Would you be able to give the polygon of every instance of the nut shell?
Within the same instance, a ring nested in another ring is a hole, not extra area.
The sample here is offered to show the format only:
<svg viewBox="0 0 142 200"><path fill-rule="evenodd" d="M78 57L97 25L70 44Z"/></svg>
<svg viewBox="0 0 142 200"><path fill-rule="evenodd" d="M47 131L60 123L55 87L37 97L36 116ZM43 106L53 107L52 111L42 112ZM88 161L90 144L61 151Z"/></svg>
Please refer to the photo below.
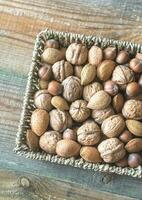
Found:
<svg viewBox="0 0 142 200"><path fill-rule="evenodd" d="M100 141L101 137L101 131L99 126L92 120L87 120L83 125L78 128L77 133L77 139L80 144L84 145L88 145L88 146L97 144Z"/></svg>
<svg viewBox="0 0 142 200"><path fill-rule="evenodd" d="M68 62L64 60L63 60L56 62L52 67L53 75L55 79L56 80L60 82L61 82L68 77L72 75L73 75L73 69L72 65Z"/></svg>
<svg viewBox="0 0 142 200"><path fill-rule="evenodd" d="M35 151L39 150L39 137L31 130L27 130L26 136L26 140L27 144L30 149L30 150Z"/></svg>
<svg viewBox="0 0 142 200"><path fill-rule="evenodd" d="M64 57L63 53L59 50L54 48L48 48L46 49L45 49L41 57L41 60L46 63L51 64L53 64L58 61L63 59Z"/></svg>
<svg viewBox="0 0 142 200"><path fill-rule="evenodd" d="M109 60L114 60L116 57L116 48L114 47L109 47L105 48L103 52L104 56L105 61L106 59Z"/></svg>
<svg viewBox="0 0 142 200"><path fill-rule="evenodd" d="M115 111L117 113L121 112L122 109L124 104L124 99L123 95L119 93L120 94L118 94L113 97L112 104Z"/></svg>
<svg viewBox="0 0 142 200"><path fill-rule="evenodd" d="M77 139L77 134L75 130L67 128L63 133L63 139L68 139L76 141Z"/></svg>
<svg viewBox="0 0 142 200"><path fill-rule="evenodd" d="M45 48L52 48L59 49L59 42L53 39L49 39L49 41L48 39L45 45Z"/></svg>
<svg viewBox="0 0 142 200"><path fill-rule="evenodd" d="M129 55L127 51L122 50L122 51L119 52L116 58L116 62L120 64L126 64L124 63L128 62L129 58Z"/></svg>
<svg viewBox="0 0 142 200"><path fill-rule="evenodd" d="M140 137L142 137L142 123L136 120L126 120L126 125L128 129L132 134L133 132L133 135Z"/></svg>
<svg viewBox="0 0 142 200"><path fill-rule="evenodd" d="M40 144L41 149L48 153L52 154L56 154L56 146L58 141L62 139L60 138L62 138L60 133L56 131L48 131L44 133L40 138L39 144Z"/></svg>
<svg viewBox="0 0 142 200"><path fill-rule="evenodd" d="M126 152L125 147L124 149L124 144L117 138L109 138L111 139L107 139L101 142L98 146L98 151L99 151L101 156L106 163L114 163L120 160L125 156Z"/></svg>
<svg viewBox="0 0 142 200"><path fill-rule="evenodd" d="M128 142L125 147L125 148L129 153L133 153L142 151L142 139L138 138L134 138Z"/></svg>
<svg viewBox="0 0 142 200"><path fill-rule="evenodd" d="M103 52L101 48L97 46L92 46L89 51L88 58L90 64L97 66L102 62L103 56Z"/></svg>
<svg viewBox="0 0 142 200"><path fill-rule="evenodd" d="M119 115L113 115L104 120L101 127L102 131L106 136L110 138L115 137L116 137L121 134L125 127L125 122L121 116Z"/></svg>
<svg viewBox="0 0 142 200"><path fill-rule="evenodd" d="M52 75L52 70L51 65L47 64L45 64L39 69L38 73L39 77L43 80L48 81L51 79Z"/></svg>
<svg viewBox="0 0 142 200"><path fill-rule="evenodd" d="M88 64L84 66L81 72L81 85L87 85L93 81L96 75L96 67L90 64Z"/></svg>
<svg viewBox="0 0 142 200"><path fill-rule="evenodd" d="M80 80L81 76L81 72L83 68L83 66L75 66L74 68L74 72L75 76L79 78Z"/></svg>
<svg viewBox="0 0 142 200"><path fill-rule="evenodd" d="M74 120L74 121L81 122L85 121L90 115L90 110L91 109L87 108L87 102L84 100L77 100L71 104L69 112L71 116Z"/></svg>
<svg viewBox="0 0 142 200"><path fill-rule="evenodd" d="M54 96L51 101L51 104L56 108L60 110L69 110L69 106L66 100L60 96Z"/></svg>
<svg viewBox="0 0 142 200"><path fill-rule="evenodd" d="M76 142L72 140L64 139L62 140L61 140L57 143L56 150L57 155L58 155L62 157L68 158L71 157L75 157L79 156L79 152L80 152L81 145L80 145Z"/></svg>
<svg viewBox="0 0 142 200"><path fill-rule="evenodd" d="M49 122L49 115L47 111L41 109L37 109L33 111L31 118L31 128L34 133L39 136L40 136L47 130Z"/></svg>

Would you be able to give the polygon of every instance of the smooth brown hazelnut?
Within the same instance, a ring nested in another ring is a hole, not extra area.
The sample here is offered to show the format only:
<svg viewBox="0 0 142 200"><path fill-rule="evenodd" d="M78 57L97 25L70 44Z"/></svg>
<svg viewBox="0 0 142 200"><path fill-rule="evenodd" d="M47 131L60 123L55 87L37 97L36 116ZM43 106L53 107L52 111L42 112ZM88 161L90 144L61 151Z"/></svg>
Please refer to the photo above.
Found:
<svg viewBox="0 0 142 200"><path fill-rule="evenodd" d="M137 73L141 73L142 71L142 60L136 59L138 58L133 58L130 62L130 64L129 65L132 70Z"/></svg>
<svg viewBox="0 0 142 200"><path fill-rule="evenodd" d="M30 150L35 151L39 150L39 137L31 130L27 130L26 136L26 140L27 144L30 149Z"/></svg>
<svg viewBox="0 0 142 200"><path fill-rule="evenodd" d="M128 165L128 159L126 155L124 158L115 163L118 167L127 167Z"/></svg>
<svg viewBox="0 0 142 200"><path fill-rule="evenodd" d="M53 96L58 95L62 93L63 87L59 82L55 81L51 81L50 83L49 81L48 88L48 92L53 95Z"/></svg>
<svg viewBox="0 0 142 200"><path fill-rule="evenodd" d="M131 153L133 154L129 154L128 159L128 165L133 168L135 168L142 164L142 158L140 154L136 153Z"/></svg>
<svg viewBox="0 0 142 200"><path fill-rule="evenodd" d="M38 73L39 77L43 80L46 80L47 81L51 79L52 75L52 70L51 65L47 64L45 64L39 69Z"/></svg>
<svg viewBox="0 0 142 200"><path fill-rule="evenodd" d="M130 97L138 95L138 94L140 91L140 87L138 83L136 82L132 82L128 84L126 88L126 94Z"/></svg>
<svg viewBox="0 0 142 200"><path fill-rule="evenodd" d="M49 39L51 40L47 40L45 46L45 48L52 48L59 49L59 42L53 39Z"/></svg>
<svg viewBox="0 0 142 200"><path fill-rule="evenodd" d="M78 76L76 77L81 78L81 72L83 68L83 66L75 66L74 68L74 72L75 76Z"/></svg>
<svg viewBox="0 0 142 200"><path fill-rule="evenodd" d="M39 88L42 89L47 89L48 87L48 82L44 80L40 79L42 80L39 80Z"/></svg>
<svg viewBox="0 0 142 200"><path fill-rule="evenodd" d="M114 60L116 57L116 48L114 47L109 47L105 48L103 52L104 54L104 59L110 60Z"/></svg>
<svg viewBox="0 0 142 200"><path fill-rule="evenodd" d="M120 140L125 143L129 142L133 137L132 133L130 131L126 130L124 131L123 131L119 137Z"/></svg>
<svg viewBox="0 0 142 200"><path fill-rule="evenodd" d="M117 113L121 112L122 108L124 104L124 98L122 94L119 93L113 97L112 103L113 107L116 112Z"/></svg>
<svg viewBox="0 0 142 200"><path fill-rule="evenodd" d="M72 129L67 128L63 133L63 139L68 139L76 141L77 139L77 133Z"/></svg>
<svg viewBox="0 0 142 200"><path fill-rule="evenodd" d="M117 84L114 82L110 80L104 83L104 91L105 91L112 96L115 96L118 92L119 89Z"/></svg>
<svg viewBox="0 0 142 200"><path fill-rule="evenodd" d="M126 51L123 50L119 52L116 58L116 62L120 64L124 64L128 62L129 58L129 55L127 51Z"/></svg>

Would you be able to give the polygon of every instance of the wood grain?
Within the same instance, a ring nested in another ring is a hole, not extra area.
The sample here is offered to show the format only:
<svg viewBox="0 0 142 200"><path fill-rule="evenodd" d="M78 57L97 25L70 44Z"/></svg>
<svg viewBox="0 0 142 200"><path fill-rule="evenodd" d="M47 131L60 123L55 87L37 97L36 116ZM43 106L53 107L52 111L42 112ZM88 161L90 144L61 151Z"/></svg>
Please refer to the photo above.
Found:
<svg viewBox="0 0 142 200"><path fill-rule="evenodd" d="M0 171L0 199L25 199L25 194L27 199L87 199L107 199L123 199L141 199L142 193L141 188L142 180L126 177L122 177L114 175L107 175L87 170L82 170L69 167L61 166L45 162L30 160L18 156L13 153L13 149L15 144L15 137L21 112L23 98L26 86L27 76L31 62L32 52L36 35L40 31L46 28L50 28L61 31L73 32L85 34L92 34L117 39L125 40L142 43L142 2L139 0L134 1L130 0L125 1L85 0L47 0L0 0L0 89L0 149L1 153L0 160L0 169L11 170L16 172L8 171ZM32 184L27 188L19 186L17 180L22 176L28 178ZM54 192L52 187L55 188Z"/></svg>

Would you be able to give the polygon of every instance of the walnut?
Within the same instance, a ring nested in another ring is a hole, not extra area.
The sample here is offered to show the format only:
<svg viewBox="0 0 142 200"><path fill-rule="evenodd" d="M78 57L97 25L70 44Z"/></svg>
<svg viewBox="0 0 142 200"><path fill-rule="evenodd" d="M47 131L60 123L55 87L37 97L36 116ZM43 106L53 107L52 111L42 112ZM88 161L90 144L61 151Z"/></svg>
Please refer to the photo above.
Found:
<svg viewBox="0 0 142 200"><path fill-rule="evenodd" d="M86 47L82 44L72 43L72 45L71 43L67 49L66 54L66 60L70 62L72 64L76 65L80 65L85 64L86 61L88 56L88 51Z"/></svg>
<svg viewBox="0 0 142 200"><path fill-rule="evenodd" d="M138 100L131 99L131 100L126 101L123 107L122 112L123 116L128 119L132 119L141 120L142 118L142 101Z"/></svg>
<svg viewBox="0 0 142 200"><path fill-rule="evenodd" d="M40 144L41 149L42 149L48 153L52 154L56 154L56 146L58 141L61 140L62 137L60 133L56 131L48 131L44 133L40 138L39 144Z"/></svg>
<svg viewBox="0 0 142 200"><path fill-rule="evenodd" d="M124 130L125 126L125 122L121 116L119 115L113 115L104 120L101 127L102 131L106 136L112 138L110 137L115 137L119 135Z"/></svg>
<svg viewBox="0 0 142 200"><path fill-rule="evenodd" d="M50 126L51 126L53 130L61 132L65 130L66 128L70 128L72 125L72 120L68 112L55 109L51 111L50 110L49 116L50 114Z"/></svg>
<svg viewBox="0 0 142 200"><path fill-rule="evenodd" d="M74 121L81 122L85 121L89 116L90 114L90 109L87 108L87 102L84 100L77 100L71 104L69 112L71 116L74 120Z"/></svg>
<svg viewBox="0 0 142 200"><path fill-rule="evenodd" d="M94 145L98 143L100 141L101 137L101 131L99 126L92 120L87 120L77 131L77 139L80 144L85 145Z"/></svg>
<svg viewBox="0 0 142 200"><path fill-rule="evenodd" d="M119 139L115 138L109 138L111 139L107 139L101 142L98 146L98 151L100 152L101 156L106 163L114 163L120 160L125 156L126 152L125 147L124 149L124 145Z"/></svg>
<svg viewBox="0 0 142 200"><path fill-rule="evenodd" d="M90 84L85 86L83 90L83 96L84 100L89 101L92 96L97 92L103 89L102 85L98 82L94 82Z"/></svg>
<svg viewBox="0 0 142 200"><path fill-rule="evenodd" d="M53 77L54 75L55 80L59 81L60 82L61 82L66 78L69 76L73 75L73 69L72 65L68 62L64 60L63 60L56 62L52 67Z"/></svg>
<svg viewBox="0 0 142 200"><path fill-rule="evenodd" d="M132 70L128 67L124 65L120 65L116 66L116 67L113 72L112 79L112 80L120 86L120 88L125 89L127 84L133 81L134 81L134 74Z"/></svg>
<svg viewBox="0 0 142 200"><path fill-rule="evenodd" d="M65 79L62 83L63 87L63 96L68 102L72 102L78 99L82 96L82 87L80 81L80 79L74 76L69 76L69 77Z"/></svg>
<svg viewBox="0 0 142 200"><path fill-rule="evenodd" d="M105 108L107 109L97 110L93 110L92 113L92 117L95 121L96 122L99 124L102 124L104 120L114 114L114 109L113 111L112 107L108 106L110 107Z"/></svg>

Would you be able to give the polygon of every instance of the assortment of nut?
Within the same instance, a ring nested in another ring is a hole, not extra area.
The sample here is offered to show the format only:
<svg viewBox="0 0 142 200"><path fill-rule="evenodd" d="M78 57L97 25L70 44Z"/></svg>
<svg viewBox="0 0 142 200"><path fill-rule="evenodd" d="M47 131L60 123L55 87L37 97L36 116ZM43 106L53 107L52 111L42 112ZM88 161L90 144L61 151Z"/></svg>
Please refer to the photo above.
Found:
<svg viewBox="0 0 142 200"><path fill-rule="evenodd" d="M74 157L82 157L85 161L95 163L115 163L115 165L123 167L128 166L133 167L137 167L142 164L142 73L142 54L138 53L133 54L125 50L119 50L112 45L103 49L94 44L89 50L84 44L78 43L72 43L66 48L61 47L58 41L51 39L46 42L44 51L41 58L42 65L38 72L39 82L39 89L34 96L34 104L36 108L32 113L31 120L31 129L27 131L26 138L27 144L32 151L42 150L50 154L56 154L61 157L67 158Z"/></svg>

